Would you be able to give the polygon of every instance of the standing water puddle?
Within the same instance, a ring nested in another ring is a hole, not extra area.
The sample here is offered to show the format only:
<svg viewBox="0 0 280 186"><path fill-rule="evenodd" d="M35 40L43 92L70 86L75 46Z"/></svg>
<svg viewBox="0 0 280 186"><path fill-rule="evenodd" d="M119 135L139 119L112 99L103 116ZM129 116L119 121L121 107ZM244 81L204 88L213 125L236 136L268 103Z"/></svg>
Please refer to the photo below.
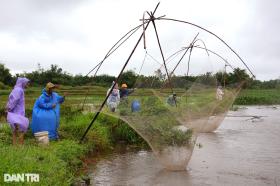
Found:
<svg viewBox="0 0 280 186"><path fill-rule="evenodd" d="M127 150L123 150L105 157L89 170L93 185L170 185L174 186L187 185L251 185L257 186L266 185L280 185L280 107L255 106L251 106L244 109L241 109L235 112L229 112L221 126L213 133L205 133L199 135L197 142L202 144L202 148L196 147L188 166L187 171L174 172L165 170L160 164L151 151L142 150L138 151ZM255 117L257 116L266 116L264 117Z"/></svg>

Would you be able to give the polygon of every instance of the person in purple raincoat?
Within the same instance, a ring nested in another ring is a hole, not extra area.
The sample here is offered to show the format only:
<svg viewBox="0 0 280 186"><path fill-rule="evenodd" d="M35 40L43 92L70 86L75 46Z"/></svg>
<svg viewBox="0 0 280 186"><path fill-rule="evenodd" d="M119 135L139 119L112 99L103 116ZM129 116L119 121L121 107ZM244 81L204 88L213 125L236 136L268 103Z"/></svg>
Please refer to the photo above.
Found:
<svg viewBox="0 0 280 186"><path fill-rule="evenodd" d="M16 84L13 89L9 96L8 101L6 107L7 117L7 121L10 125L12 129L13 133L13 145L17 144L17 138L19 138L19 144L23 144L24 142L24 135L26 132L28 128L29 122L28 118L25 117L25 101L24 90L28 87L29 81L27 78L18 77Z"/></svg>

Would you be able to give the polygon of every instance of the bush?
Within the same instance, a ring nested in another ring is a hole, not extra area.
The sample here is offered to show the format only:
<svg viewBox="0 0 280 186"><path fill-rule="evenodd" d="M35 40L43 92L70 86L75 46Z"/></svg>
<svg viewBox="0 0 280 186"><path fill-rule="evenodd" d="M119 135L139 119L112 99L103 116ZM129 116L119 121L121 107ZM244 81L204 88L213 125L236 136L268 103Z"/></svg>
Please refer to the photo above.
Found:
<svg viewBox="0 0 280 186"><path fill-rule="evenodd" d="M9 87L2 82L0 82L0 89L9 89Z"/></svg>

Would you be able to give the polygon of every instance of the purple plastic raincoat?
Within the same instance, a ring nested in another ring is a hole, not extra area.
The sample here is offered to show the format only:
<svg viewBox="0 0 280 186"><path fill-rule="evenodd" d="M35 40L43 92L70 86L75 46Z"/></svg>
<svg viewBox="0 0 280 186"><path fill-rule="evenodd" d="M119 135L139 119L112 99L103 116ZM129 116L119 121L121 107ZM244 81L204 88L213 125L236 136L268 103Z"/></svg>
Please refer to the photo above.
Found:
<svg viewBox="0 0 280 186"><path fill-rule="evenodd" d="M19 126L19 130L22 132L26 132L28 128L29 122L28 118L25 117L25 104L24 91L26 84L30 81L26 78L23 78L19 77L14 88L10 94L8 100L6 107L6 108L8 112L7 116L7 120L13 130L15 129L15 124L18 124Z"/></svg>

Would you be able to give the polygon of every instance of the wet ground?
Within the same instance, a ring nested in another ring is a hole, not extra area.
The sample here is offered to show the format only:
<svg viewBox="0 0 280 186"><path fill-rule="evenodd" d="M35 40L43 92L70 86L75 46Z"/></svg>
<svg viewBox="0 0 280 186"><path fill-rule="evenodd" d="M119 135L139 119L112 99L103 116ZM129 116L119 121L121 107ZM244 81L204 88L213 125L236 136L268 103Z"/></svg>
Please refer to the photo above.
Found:
<svg viewBox="0 0 280 186"><path fill-rule="evenodd" d="M242 108L234 112L229 112L222 124L214 133L207 133L199 135L197 142L203 144L202 148L195 147L193 154L186 171L177 172L173 172L165 170L154 156L152 152L143 150L138 151L126 150L122 150L117 153L110 155L99 161L96 165L92 167L91 176L93 185L166 185L170 186L191 185L205 186L210 185L247 185L259 186L266 185L280 186L280 106L256 106L250 107Z"/></svg>

